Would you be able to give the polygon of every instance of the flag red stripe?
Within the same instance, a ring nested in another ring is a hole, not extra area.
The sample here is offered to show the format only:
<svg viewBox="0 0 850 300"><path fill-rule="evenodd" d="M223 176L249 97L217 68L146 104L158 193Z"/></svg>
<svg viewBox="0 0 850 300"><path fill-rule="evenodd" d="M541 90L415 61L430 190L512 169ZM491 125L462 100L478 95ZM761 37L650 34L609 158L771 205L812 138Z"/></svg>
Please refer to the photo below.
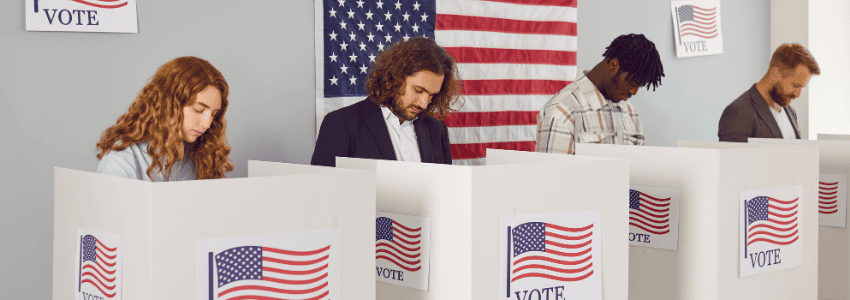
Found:
<svg viewBox="0 0 850 300"><path fill-rule="evenodd" d="M115 266L117 263L118 262L110 263L106 262L104 258L102 257L100 251L96 252L96 256L98 260L98 262L103 261L103 264L111 268Z"/></svg>
<svg viewBox="0 0 850 300"><path fill-rule="evenodd" d="M593 249L589 248L581 252L575 253L567 253L550 249L546 249L544 253L548 253L560 256L571 257L575 257L582 256L588 253Z"/></svg>
<svg viewBox="0 0 850 300"><path fill-rule="evenodd" d="M243 295L245 296L240 296L232 298L227 299L230 300L289 300L280 298L264 296L252 295ZM329 291L326 291L326 292L318 296L306 299L302 299L305 300L317 300L322 299L327 296L329 295Z"/></svg>
<svg viewBox="0 0 850 300"><path fill-rule="evenodd" d="M819 187L820 190L835 190L839 187L836 186L834 187Z"/></svg>
<svg viewBox="0 0 850 300"><path fill-rule="evenodd" d="M303 290L291 290L275 288L263 286L255 285L248 285L235 287L224 291L218 294L219 297L234 292L244 290L254 290L272 292L284 294L288 294L299 295L306 294L318 291L328 286L328 282L324 282L323 284L309 289Z"/></svg>
<svg viewBox="0 0 850 300"><path fill-rule="evenodd" d="M552 224L548 223L544 225L548 228L557 229L555 230L570 232L580 232L588 230L592 228L593 224L588 225L584 227L578 228L565 227Z"/></svg>
<svg viewBox="0 0 850 300"><path fill-rule="evenodd" d="M782 228L762 223L763 224L758 224L753 226L748 229L748 233L749 232L762 227L772 229L776 231L789 232L797 227L797 223L792 226L788 228Z"/></svg>
<svg viewBox="0 0 850 300"><path fill-rule="evenodd" d="M668 225L658 226L649 224L646 222L640 219L633 217L628 218L633 221L637 222L643 225L654 229L661 230L667 229L669 227Z"/></svg>
<svg viewBox="0 0 850 300"><path fill-rule="evenodd" d="M780 200L773 198L769 198L769 201L776 202L783 205L787 205L795 202L800 198L796 198L792 200L788 200L786 201Z"/></svg>
<svg viewBox="0 0 850 300"><path fill-rule="evenodd" d="M703 25L710 25L714 24L714 22L710 22L706 23L707 22L702 22L694 20L695 21L683 21L686 22L690 22L697 23ZM689 24L688 23L684 23L680 25L680 27L685 24Z"/></svg>
<svg viewBox="0 0 850 300"><path fill-rule="evenodd" d="M777 221L779 220L769 218L768 221L772 223L783 225L788 225L792 223L796 222L797 218L795 217L794 219L787 221Z"/></svg>
<svg viewBox="0 0 850 300"><path fill-rule="evenodd" d="M292 275L307 275L317 273L328 268L329 264L326 264L322 266L311 270L296 271L280 269L263 266L262 269L263 271L267 272L283 274Z"/></svg>
<svg viewBox="0 0 850 300"><path fill-rule="evenodd" d="M550 6L568 7L577 8L577 0L484 0L484 1L505 3L527 5Z"/></svg>
<svg viewBox="0 0 850 300"><path fill-rule="evenodd" d="M575 261L564 261L551 258L543 256L535 255L533 256L527 256L520 259L514 262L513 265L515 266L526 261L532 261L530 260L539 261L543 261L555 264L564 265L577 265L582 264L590 260L593 256L588 256L581 260Z"/></svg>
<svg viewBox="0 0 850 300"><path fill-rule="evenodd" d="M706 35L714 33L718 31L716 29L712 31L705 31L693 28L684 28L679 31L684 34L684 33L695 34L702 34Z"/></svg>
<svg viewBox="0 0 850 300"><path fill-rule="evenodd" d="M380 247L378 246L383 246L389 248L393 250L397 253L401 254L409 258L415 258L420 256L420 253L417 252L417 254L413 255L408 254L400 250L394 246L390 244L384 243L380 243L376 245L376 248Z"/></svg>
<svg viewBox="0 0 850 300"><path fill-rule="evenodd" d="M104 249L110 252L113 252L117 250L117 247L110 248L101 243L96 237L95 239L96 243Z"/></svg>
<svg viewBox="0 0 850 300"><path fill-rule="evenodd" d="M111 260L114 260L117 256L117 254L113 255L110 256L107 252L102 249L101 249L100 245L98 245L96 246L97 252L98 254L102 254L105 257Z"/></svg>
<svg viewBox="0 0 850 300"><path fill-rule="evenodd" d="M692 5L693 8L706 11L712 11L716 10L716 7L708 9L709 8L701 8L703 7L694 6Z"/></svg>
<svg viewBox="0 0 850 300"><path fill-rule="evenodd" d="M405 250L410 251L417 251L421 248L418 246L415 248L410 248L403 245L399 244L394 241L393 244ZM385 242L379 242L376 246L376 247L382 245L393 247L389 244Z"/></svg>
<svg viewBox="0 0 850 300"><path fill-rule="evenodd" d="M666 207L670 205L672 203L668 202L667 203L659 202L658 202L642 197L640 199L641 202L647 203L653 206L660 207Z"/></svg>
<svg viewBox="0 0 850 300"><path fill-rule="evenodd" d="M326 251L330 249L330 245L325 247L317 250L307 251L293 251L267 247L263 247L262 250L274 253L295 256L306 256L318 254Z"/></svg>
<svg viewBox="0 0 850 300"><path fill-rule="evenodd" d="M707 32L707 30L711 30L716 28L717 26L713 24L710 25L712 26L705 25L707 26L702 26L692 23L685 23L687 24L683 24L679 27L684 31L686 29L693 29L702 32ZM694 27L696 28L685 28L689 26Z"/></svg>
<svg viewBox="0 0 850 300"><path fill-rule="evenodd" d="M582 236L576 237L574 237L562 235L547 231L546 233L545 231L545 236L555 237L556 238L566 240L581 240L589 237L592 236L592 232L588 232L588 233Z"/></svg>
<svg viewBox="0 0 850 300"><path fill-rule="evenodd" d="M95 276L95 273L90 272L86 271L88 272L84 272L81 274L81 278L93 278L102 286L107 289L111 291L112 290L117 286L115 285L110 286L103 282L100 277ZM105 278L103 279L111 283L115 280L114 278L111 280Z"/></svg>
<svg viewBox="0 0 850 300"><path fill-rule="evenodd" d="M587 274L579 277L571 278L559 277L541 273L528 273L512 278L511 282L524 278L533 277L538 277L543 278L560 281L580 281L589 277L593 274L592 270Z"/></svg>
<svg viewBox="0 0 850 300"><path fill-rule="evenodd" d="M587 246L591 244L592 240L589 240L584 243L580 244L574 245L559 243L547 240L545 243L547 245L552 245L560 248L573 249L579 249Z"/></svg>
<svg viewBox="0 0 850 300"><path fill-rule="evenodd" d="M649 222L660 224L667 222L670 219L664 219L669 216L669 212L668 214L660 215L655 215L648 212L642 211L638 211L631 209L630 210L630 215L632 215L643 218L644 219ZM662 220L655 220L649 217L650 216Z"/></svg>
<svg viewBox="0 0 850 300"><path fill-rule="evenodd" d="M819 209L830 209L837 208L837 204L833 205L835 206L819 206Z"/></svg>
<svg viewBox="0 0 850 300"><path fill-rule="evenodd" d="M396 255L394 254L399 254L405 257L412 259L418 258L420 255L420 253L412 254L408 254L402 251L400 251L396 248L395 248L391 246L389 248L393 249L392 250L382 249L376 249L376 254L379 253L386 253ZM415 263L410 263L413 264Z"/></svg>
<svg viewBox="0 0 850 300"><path fill-rule="evenodd" d="M647 206L641 206L640 209L643 210L645 209L651 211L658 213L665 213L669 211L669 208L663 209L655 209L651 207Z"/></svg>
<svg viewBox="0 0 850 300"><path fill-rule="evenodd" d="M749 241L747 245L750 245L756 242L762 241L778 245L788 245L794 243L797 239L798 241L799 237L795 237L793 240L786 242L781 242L765 238L760 238L752 240Z"/></svg>
<svg viewBox="0 0 850 300"><path fill-rule="evenodd" d="M119 8L127 5L128 3L129 2L120 3L122 4L110 5L105 5L92 3L82 0L72 0L72 1L91 6L99 8L108 9Z"/></svg>
<svg viewBox="0 0 850 300"><path fill-rule="evenodd" d="M838 198L836 197L838 196L828 197L820 197L819 195L819 199L830 200Z"/></svg>
<svg viewBox="0 0 850 300"><path fill-rule="evenodd" d="M308 261L299 261L285 260L267 257L263 257L262 261L267 261L277 263L291 265L309 265L317 263L328 259L330 255L326 255L326 256L316 259Z"/></svg>
<svg viewBox="0 0 850 300"><path fill-rule="evenodd" d="M789 211L790 211L797 208L798 206L796 203L794 206L787 208L781 208L781 207L770 204L769 203L769 208L772 210Z"/></svg>
<svg viewBox="0 0 850 300"><path fill-rule="evenodd" d="M577 31L576 27L576 23L571 22L553 21L530 21L474 16L442 14L438 14L436 18L435 30L455 30L495 32L523 34L559 35L576 36Z"/></svg>
<svg viewBox="0 0 850 300"><path fill-rule="evenodd" d="M421 230L421 228L422 227L413 229L408 227L407 227L400 223L393 220L393 224L398 226L405 230L413 232L417 232Z"/></svg>
<svg viewBox="0 0 850 300"><path fill-rule="evenodd" d="M832 214L837 212L838 210L836 209L832 211L820 211L821 214Z"/></svg>
<svg viewBox="0 0 850 300"><path fill-rule="evenodd" d="M751 239L757 235L764 234L762 235L767 235L772 237L786 239L784 238L789 238L797 234L798 232L796 229L795 231L789 234L785 235L781 235L774 233L766 231L759 231L753 232L748 235L748 240Z"/></svg>
<svg viewBox="0 0 850 300"><path fill-rule="evenodd" d="M833 195L837 194L837 191L832 191L834 192L819 192L820 195Z"/></svg>
<svg viewBox="0 0 850 300"><path fill-rule="evenodd" d="M819 204L822 204L829 205L837 203L837 198L836 200L826 201L819 201Z"/></svg>
<svg viewBox="0 0 850 300"><path fill-rule="evenodd" d="M376 259L383 259L391 262L399 267L411 272L415 272L421 269L421 266L416 266L418 267L413 268L403 265L392 258L387 256L381 255L377 256L376 255Z"/></svg>
<svg viewBox="0 0 850 300"><path fill-rule="evenodd" d="M534 151L535 141L521 141L519 142L503 142L481 143L459 144L451 144L450 146L452 154L452 158L456 160L461 159L472 159L485 157L486 151L487 148L496 149L527 151L531 152Z"/></svg>
<svg viewBox="0 0 850 300"><path fill-rule="evenodd" d="M390 255L402 262L412 266L414 265L418 265L421 261L422 260L414 260L416 261L407 260L399 256L395 253L391 251L384 249L376 249L376 254L383 253L385 253ZM418 253L416 256L419 257ZM405 253L400 253L403 254Z"/></svg>
<svg viewBox="0 0 850 300"><path fill-rule="evenodd" d="M420 238L421 234L416 234L414 235L405 233L403 230L393 230L394 234L399 234L403 236L412 239ZM396 225L395 221L393 224Z"/></svg>
<svg viewBox="0 0 850 300"><path fill-rule="evenodd" d="M496 80L464 80L462 91L464 95L553 95L571 83L571 81L559 80L531 80L509 79L500 79Z"/></svg>
<svg viewBox="0 0 850 300"><path fill-rule="evenodd" d="M660 235L664 234L669 233L669 229L664 231L657 231L644 227L644 226L637 223L630 222L629 224L633 226L637 227L647 232L654 234Z"/></svg>
<svg viewBox="0 0 850 300"><path fill-rule="evenodd" d="M407 245L412 246L418 246L420 241L410 241L406 240L400 236L394 233L393 236L393 240L395 241L399 241Z"/></svg>
<svg viewBox="0 0 850 300"><path fill-rule="evenodd" d="M99 286L94 282L89 279L83 279L82 281L81 279L81 284L84 283L88 283L94 286L104 295L109 298L115 297L114 296L118 293L114 293L110 294L106 292Z"/></svg>
<svg viewBox="0 0 850 300"><path fill-rule="evenodd" d="M690 33L685 33L681 35L683 36L692 35L704 38L712 38L717 36L719 34L710 35L712 36L703 35L692 33L688 32Z"/></svg>
<svg viewBox="0 0 850 300"><path fill-rule="evenodd" d="M264 276L262 281L276 282L274 283L287 284L296 285L311 284L327 278L328 277L328 273L324 273L324 274L318 277L312 279L300 280L290 280L274 278Z"/></svg>
<svg viewBox="0 0 850 300"><path fill-rule="evenodd" d="M590 264L584 267L577 269L563 269L545 265L537 264L526 265L518 268L512 271L513 275L523 270L530 269L542 269L555 272L567 274L571 274L584 272L592 266L592 262Z"/></svg>
<svg viewBox="0 0 850 300"><path fill-rule="evenodd" d="M455 58L457 63L493 63L516 64L542 64L568 66L575 66L577 61L576 56L576 52L572 51L536 50L510 49L488 48L462 47L445 47L446 51Z"/></svg>
<svg viewBox="0 0 850 300"><path fill-rule="evenodd" d="M97 273L99 276L108 282L112 283L118 277L114 277L110 278L105 275L102 273L96 268L89 264L86 265L82 268L85 269L90 269ZM89 273L91 272L85 272L87 273L82 273L84 274Z"/></svg>
<svg viewBox="0 0 850 300"><path fill-rule="evenodd" d="M837 185L838 183L839 182L834 182L830 183L826 182L819 182L819 184L824 185Z"/></svg>
<svg viewBox="0 0 850 300"><path fill-rule="evenodd" d="M797 212L796 211L788 214L782 214L776 213L772 211L769 211L768 215L771 216L773 216L781 218L789 218L795 216Z"/></svg>
<svg viewBox="0 0 850 300"><path fill-rule="evenodd" d="M671 200L671 197L665 198L657 198L639 191L637 192L642 196L644 196L650 199L657 201L667 201Z"/></svg>
<svg viewBox="0 0 850 300"><path fill-rule="evenodd" d="M469 127L492 126L521 125L536 125L536 120L538 111L499 111L497 112L463 112L453 113L443 122L449 127Z"/></svg>
<svg viewBox="0 0 850 300"><path fill-rule="evenodd" d="M98 266L98 268L95 268L95 267L91 265L87 265L83 267L83 269L88 268L92 268L90 269L102 271L108 274L108 275L112 275L117 271L115 270L111 270L111 271L105 268L97 262L95 262Z"/></svg>

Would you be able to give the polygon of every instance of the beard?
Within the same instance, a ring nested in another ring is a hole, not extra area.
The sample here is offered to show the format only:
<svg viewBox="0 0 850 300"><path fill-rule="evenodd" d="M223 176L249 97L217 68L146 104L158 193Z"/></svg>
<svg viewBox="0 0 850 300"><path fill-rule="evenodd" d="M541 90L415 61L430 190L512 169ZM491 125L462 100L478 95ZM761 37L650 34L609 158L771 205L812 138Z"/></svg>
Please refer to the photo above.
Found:
<svg viewBox="0 0 850 300"><path fill-rule="evenodd" d="M403 107L399 100L393 99L390 109L395 115L402 119L406 121L411 121L415 119L424 113L425 109L418 106L411 105ZM412 107L416 108L419 112L415 114L411 114L408 109Z"/></svg>
<svg viewBox="0 0 850 300"><path fill-rule="evenodd" d="M776 103L782 107L787 107L790 103L795 97L793 95L781 94L780 93L778 87L778 85L775 85L769 90L769 94L775 103Z"/></svg>

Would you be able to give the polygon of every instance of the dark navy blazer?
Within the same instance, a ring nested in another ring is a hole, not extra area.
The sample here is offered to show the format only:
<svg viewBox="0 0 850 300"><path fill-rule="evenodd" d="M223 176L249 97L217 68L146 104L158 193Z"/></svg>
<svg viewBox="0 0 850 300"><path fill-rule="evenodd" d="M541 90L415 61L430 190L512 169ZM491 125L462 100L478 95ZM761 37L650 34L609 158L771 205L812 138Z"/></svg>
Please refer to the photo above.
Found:
<svg viewBox="0 0 850 300"><path fill-rule="evenodd" d="M396 160L395 153L381 109L370 97L359 102L332 112L326 115L321 125L311 161L311 165L335 166L335 157L369 158L373 159ZM434 163L451 164L452 160L447 128L443 122L432 117L426 116L421 116L413 122L422 163Z"/></svg>

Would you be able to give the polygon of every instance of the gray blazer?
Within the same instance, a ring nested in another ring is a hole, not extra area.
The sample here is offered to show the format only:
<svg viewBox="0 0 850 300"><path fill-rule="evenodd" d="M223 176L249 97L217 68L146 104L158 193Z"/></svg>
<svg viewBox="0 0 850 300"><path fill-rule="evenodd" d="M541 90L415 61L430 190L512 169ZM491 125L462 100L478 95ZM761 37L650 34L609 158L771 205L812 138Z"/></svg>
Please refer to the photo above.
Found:
<svg viewBox="0 0 850 300"><path fill-rule="evenodd" d="M718 135L720 141L743 142L747 142L749 137L766 138L783 138L781 131L768 106L754 84L748 91L744 93L725 108L720 119ZM797 121L796 111L789 106L784 109L794 129L797 139L800 139L800 133Z"/></svg>

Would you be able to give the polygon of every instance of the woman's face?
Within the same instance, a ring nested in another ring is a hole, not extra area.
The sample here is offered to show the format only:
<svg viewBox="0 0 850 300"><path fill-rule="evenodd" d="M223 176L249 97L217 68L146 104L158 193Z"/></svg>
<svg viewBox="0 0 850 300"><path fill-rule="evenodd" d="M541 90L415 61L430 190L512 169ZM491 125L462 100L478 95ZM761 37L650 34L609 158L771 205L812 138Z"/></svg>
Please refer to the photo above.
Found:
<svg viewBox="0 0 850 300"><path fill-rule="evenodd" d="M188 105L183 107L183 125L182 132L184 141L190 143L194 142L209 129L216 115L220 112L221 106L221 96L219 90L212 86L207 86L205 89L198 93L194 102Z"/></svg>

